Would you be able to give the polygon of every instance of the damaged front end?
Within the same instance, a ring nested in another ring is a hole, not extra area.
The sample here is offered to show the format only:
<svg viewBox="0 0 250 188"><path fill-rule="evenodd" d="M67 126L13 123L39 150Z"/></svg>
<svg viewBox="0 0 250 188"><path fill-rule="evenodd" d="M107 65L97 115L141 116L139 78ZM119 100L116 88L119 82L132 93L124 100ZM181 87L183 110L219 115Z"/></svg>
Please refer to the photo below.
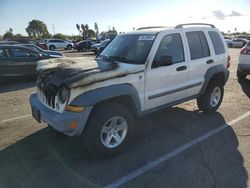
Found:
<svg viewBox="0 0 250 188"><path fill-rule="evenodd" d="M55 60L58 62L53 66L49 65L50 67L49 69L45 69L38 77L37 84L37 95L39 99L42 103L55 110L61 112L67 103L70 96L70 90L73 84L80 80L84 80L88 77L95 75L99 73L115 70L118 66L118 64L113 62L100 62L95 61L85 62L80 63L73 60L67 60L66 62L64 58L60 60ZM92 78L92 82L99 80L94 77ZM85 85L84 81L81 86ZM59 64L58 61L61 61Z"/></svg>

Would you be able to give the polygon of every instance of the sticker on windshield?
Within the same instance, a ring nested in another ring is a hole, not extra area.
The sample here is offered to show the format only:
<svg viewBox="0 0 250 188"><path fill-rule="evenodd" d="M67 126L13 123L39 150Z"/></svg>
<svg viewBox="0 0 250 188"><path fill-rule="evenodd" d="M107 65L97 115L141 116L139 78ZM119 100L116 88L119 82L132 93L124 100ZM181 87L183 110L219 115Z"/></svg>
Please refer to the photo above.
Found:
<svg viewBox="0 0 250 188"><path fill-rule="evenodd" d="M153 35L143 35L139 37L138 40L154 40L155 38L155 36Z"/></svg>

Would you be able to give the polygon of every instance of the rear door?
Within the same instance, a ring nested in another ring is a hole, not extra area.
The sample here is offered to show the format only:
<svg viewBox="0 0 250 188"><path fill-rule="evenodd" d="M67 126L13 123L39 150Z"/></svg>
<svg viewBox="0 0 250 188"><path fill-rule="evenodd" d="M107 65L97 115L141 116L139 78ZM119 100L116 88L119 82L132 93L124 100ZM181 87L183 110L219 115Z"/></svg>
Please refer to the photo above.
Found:
<svg viewBox="0 0 250 188"><path fill-rule="evenodd" d="M216 61L212 55L210 51L210 48L207 40L208 36L208 34L202 31L191 31L193 30L185 32L185 34L186 38L189 50L188 49L189 55L188 59L190 67L189 74L189 84L195 86L191 88L188 90L189 95L197 95L200 91L201 88L204 81L204 77L208 68L209 68L214 65Z"/></svg>
<svg viewBox="0 0 250 188"><path fill-rule="evenodd" d="M9 58L11 63L11 67L14 74L17 75L21 76L22 75L35 75L36 73L36 62L41 59L42 59L37 52L26 49L13 47L14 48L7 49L9 50L8 53L10 54L10 58Z"/></svg>

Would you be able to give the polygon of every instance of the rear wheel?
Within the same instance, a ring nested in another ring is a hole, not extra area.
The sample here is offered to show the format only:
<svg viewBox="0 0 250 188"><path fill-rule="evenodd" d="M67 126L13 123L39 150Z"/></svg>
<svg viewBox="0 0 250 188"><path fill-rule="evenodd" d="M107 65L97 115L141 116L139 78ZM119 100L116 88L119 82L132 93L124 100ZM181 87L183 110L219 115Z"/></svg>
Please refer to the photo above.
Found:
<svg viewBox="0 0 250 188"><path fill-rule="evenodd" d="M49 46L50 51L51 50L55 50L55 46L54 45L50 45L52 46Z"/></svg>
<svg viewBox="0 0 250 188"><path fill-rule="evenodd" d="M104 156L113 156L118 154L122 152L129 143L133 136L134 130L134 118L131 112L128 108L123 105L119 104L109 104L111 105L100 106L96 109L94 111L91 116L89 121L87 127L82 136L83 142L85 146L91 153Z"/></svg>
<svg viewBox="0 0 250 188"><path fill-rule="evenodd" d="M237 76L239 80L241 80L245 79L247 75L244 73L238 70L237 71Z"/></svg>
<svg viewBox="0 0 250 188"><path fill-rule="evenodd" d="M222 101L224 93L224 89L222 84L217 81L213 81L208 85L207 89L204 94L197 99L197 104L200 110L201 110L208 113L215 112L219 107Z"/></svg>
<svg viewBox="0 0 250 188"><path fill-rule="evenodd" d="M67 48L67 50L72 50L72 45L68 45Z"/></svg>

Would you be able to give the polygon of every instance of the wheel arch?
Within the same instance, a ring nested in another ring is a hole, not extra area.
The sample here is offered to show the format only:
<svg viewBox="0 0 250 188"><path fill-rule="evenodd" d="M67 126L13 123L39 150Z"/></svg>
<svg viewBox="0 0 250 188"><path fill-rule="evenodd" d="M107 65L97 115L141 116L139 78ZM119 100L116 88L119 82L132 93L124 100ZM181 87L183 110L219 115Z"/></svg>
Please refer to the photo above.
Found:
<svg viewBox="0 0 250 188"><path fill-rule="evenodd" d="M229 72L224 66L224 65L220 64L222 65L217 65L209 68L206 73L204 77L204 82L202 87L199 93L199 95L200 95L204 94L209 84L213 81L219 81L224 86L228 80Z"/></svg>
<svg viewBox="0 0 250 188"><path fill-rule="evenodd" d="M100 88L90 91L87 92L79 96L70 103L70 105L85 106L93 106L92 112L96 108L101 105L106 105L110 103L114 102L122 104L133 111L133 113L137 115L141 112L141 106L140 97L139 99L138 93L135 87L130 84L121 84L117 85L109 86L101 88Z"/></svg>

